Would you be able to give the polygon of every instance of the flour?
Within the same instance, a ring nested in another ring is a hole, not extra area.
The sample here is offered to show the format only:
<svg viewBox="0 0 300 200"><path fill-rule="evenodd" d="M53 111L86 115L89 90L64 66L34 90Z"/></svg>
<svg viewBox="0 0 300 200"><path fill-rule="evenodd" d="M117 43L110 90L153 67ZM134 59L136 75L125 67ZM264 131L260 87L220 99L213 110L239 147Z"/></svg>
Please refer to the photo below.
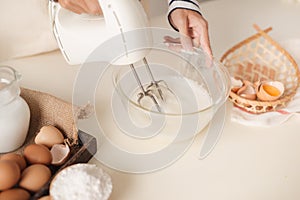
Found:
<svg viewBox="0 0 300 200"><path fill-rule="evenodd" d="M54 179L51 184L50 190L50 194L54 200L77 200L81 199L86 200L107 200L112 190L112 186L111 179L107 173L106 173L100 168L95 165L89 164L77 164L66 168L59 173Z"/></svg>
<svg viewBox="0 0 300 200"><path fill-rule="evenodd" d="M163 101L159 96L158 92L154 86L151 89L152 93L156 98L162 110L162 113L169 114L183 114L196 112L204 109L212 105L211 98L209 94L205 88L197 82L193 80L187 78L174 76L167 76L163 79L167 85L161 84L159 88L161 89L163 96ZM157 111L154 103L152 99L148 97L142 97L144 98L140 101L140 105L144 108L148 110L153 110ZM134 101L141 89L137 88L133 93L130 98Z"/></svg>

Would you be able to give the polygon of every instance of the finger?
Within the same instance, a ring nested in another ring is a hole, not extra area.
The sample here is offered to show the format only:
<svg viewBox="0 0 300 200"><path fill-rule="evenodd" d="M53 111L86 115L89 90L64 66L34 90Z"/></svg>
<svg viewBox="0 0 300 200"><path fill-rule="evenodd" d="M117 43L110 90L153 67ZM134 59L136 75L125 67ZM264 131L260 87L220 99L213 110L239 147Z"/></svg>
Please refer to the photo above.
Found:
<svg viewBox="0 0 300 200"><path fill-rule="evenodd" d="M200 41L200 37L198 33L192 28L191 29L190 33L192 40L193 46L197 48L199 48L201 44Z"/></svg>
<svg viewBox="0 0 300 200"><path fill-rule="evenodd" d="M180 40L182 45L184 49L188 51L192 51L193 49L193 45L192 40L189 36L189 29L187 19L182 21L184 23L181 23L178 27L178 28L180 35Z"/></svg>
<svg viewBox="0 0 300 200"><path fill-rule="evenodd" d="M91 14L97 15L102 14L102 11L100 6L98 0L84 0L84 1L88 8L88 13Z"/></svg>
<svg viewBox="0 0 300 200"><path fill-rule="evenodd" d="M199 48L201 46L199 37L192 39L193 46L197 48Z"/></svg>
<svg viewBox="0 0 300 200"><path fill-rule="evenodd" d="M184 49L188 51L193 51L193 43L191 38L185 35L181 35L180 37L181 43Z"/></svg>
<svg viewBox="0 0 300 200"><path fill-rule="evenodd" d="M201 35L200 37L200 41L202 49L211 57L212 57L212 51L211 49L208 35Z"/></svg>
<svg viewBox="0 0 300 200"><path fill-rule="evenodd" d="M89 9L87 5L84 0L75 0L77 1L73 3L80 7L84 10L84 13L89 13Z"/></svg>
<svg viewBox="0 0 300 200"><path fill-rule="evenodd" d="M171 45L173 50L174 49L173 47L177 46L180 50L183 49L191 51L193 50L193 44L192 40L188 37L183 36L180 38L174 38L169 36L165 36L164 39L165 39L164 43L167 43L170 47ZM187 48L187 46L190 46L190 48Z"/></svg>
<svg viewBox="0 0 300 200"><path fill-rule="evenodd" d="M164 36L164 41L165 39L164 43L168 46L168 50L169 49L176 52L181 52L181 51L183 48L180 41L180 38L174 38L170 36Z"/></svg>
<svg viewBox="0 0 300 200"><path fill-rule="evenodd" d="M179 44L173 43L166 43L166 44L170 50L177 52L181 52L183 50L183 46Z"/></svg>
<svg viewBox="0 0 300 200"><path fill-rule="evenodd" d="M59 3L62 7L75 13L78 14L84 13L86 11L83 8L78 5L73 3L73 1L69 0L58 0Z"/></svg>
<svg viewBox="0 0 300 200"><path fill-rule="evenodd" d="M165 42L170 43L175 43L180 44L180 38L174 38L170 36L164 36L164 38Z"/></svg>
<svg viewBox="0 0 300 200"><path fill-rule="evenodd" d="M204 21L202 25L200 36L200 43L203 50L212 58L212 53L210 43L208 31L208 26L206 21Z"/></svg>

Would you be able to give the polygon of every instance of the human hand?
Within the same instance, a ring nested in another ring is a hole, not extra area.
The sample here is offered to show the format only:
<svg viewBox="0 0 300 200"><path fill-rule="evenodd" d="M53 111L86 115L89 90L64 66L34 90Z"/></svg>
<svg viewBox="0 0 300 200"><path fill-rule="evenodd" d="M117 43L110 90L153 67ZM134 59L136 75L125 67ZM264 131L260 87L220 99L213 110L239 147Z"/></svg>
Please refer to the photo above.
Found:
<svg viewBox="0 0 300 200"><path fill-rule="evenodd" d="M58 2L62 7L71 11L78 14L86 13L88 14L97 15L102 14L102 11L100 6L98 0L57 0Z"/></svg>
<svg viewBox="0 0 300 200"><path fill-rule="evenodd" d="M169 49L175 52L181 53L185 53L185 55L200 55L199 52L198 53L196 49L193 49L186 51L186 48L184 48L181 41L184 40L188 40L187 37L183 36L180 37L182 38L176 38L169 36L164 36L164 43L167 45L168 49ZM207 56L205 56L205 66L211 67L213 64L213 58L211 54ZM190 39L189 39L190 41L192 40ZM207 54L206 51L205 53ZM192 46L191 48L193 48Z"/></svg>
<svg viewBox="0 0 300 200"><path fill-rule="evenodd" d="M180 39L181 41L182 46L187 50L191 50L193 46L197 47L201 46L204 51L211 57L212 57L212 53L210 45L208 30L208 25L207 21L203 18L203 16L196 12L191 10L185 9L176 9L171 13L170 18L171 22L175 28L177 28L180 34L182 35Z"/></svg>

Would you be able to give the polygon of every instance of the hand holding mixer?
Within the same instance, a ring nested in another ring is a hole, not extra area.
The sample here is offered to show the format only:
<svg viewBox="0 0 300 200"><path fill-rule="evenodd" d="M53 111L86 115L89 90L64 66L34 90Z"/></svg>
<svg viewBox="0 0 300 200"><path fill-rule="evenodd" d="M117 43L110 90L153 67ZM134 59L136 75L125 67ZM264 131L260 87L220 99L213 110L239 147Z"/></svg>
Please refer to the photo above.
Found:
<svg viewBox="0 0 300 200"><path fill-rule="evenodd" d="M109 39L117 35L121 35L122 40L121 43L123 53L118 59L109 62L116 65L129 65L138 84L140 91L138 94L138 102L140 105L143 98L150 98L158 112L162 111L158 101L164 100L161 88L161 83L165 87L167 87L166 83L162 80L156 81L146 59L146 56L149 50L143 50L143 44L147 44L151 42L151 34L138 34L134 35L135 39L134 41L130 40L130 45L128 42L128 32L148 27L148 22L146 14L141 4L138 0L98 0L103 13L101 16L91 16L86 14L78 15L59 6L60 5L51 1L49 5L50 16L52 20L54 34L60 49L66 61L71 65L84 63L90 54L98 47ZM144 86L133 64L143 59L143 62L151 79L151 83ZM131 51L132 47L140 50L137 51Z"/></svg>

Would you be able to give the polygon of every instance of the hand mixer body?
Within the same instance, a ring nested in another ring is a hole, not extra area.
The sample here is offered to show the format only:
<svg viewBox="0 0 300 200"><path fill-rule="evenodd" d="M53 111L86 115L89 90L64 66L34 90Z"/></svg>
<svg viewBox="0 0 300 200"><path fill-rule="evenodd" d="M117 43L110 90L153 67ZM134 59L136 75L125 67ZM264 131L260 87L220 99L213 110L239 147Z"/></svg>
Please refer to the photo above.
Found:
<svg viewBox="0 0 300 200"><path fill-rule="evenodd" d="M120 55L112 61L110 56L101 55L98 61L106 61L118 65L128 65L143 59L147 54L148 51L142 47L148 47L151 42L151 34L145 29L142 31L133 31L136 30L142 30L148 26L148 22L146 14L142 6L138 0L99 0L100 5L103 12L102 16L79 15L65 9L59 7L55 15L54 32L60 48L65 58L69 64L81 64L87 61L88 56L98 47L113 37L120 41L116 41L116 47L112 46L110 51L119 50Z"/></svg>
<svg viewBox="0 0 300 200"><path fill-rule="evenodd" d="M157 111L161 112L158 102L159 97L155 96L153 91L158 90L161 98L163 98L158 84L162 81L155 81L145 57L146 57L152 44L152 35L147 27L148 23L147 17L142 6L138 0L98 0L104 16L78 15L62 8L59 8L54 17L54 32L61 50L65 58L69 64L81 64L85 62L95 62L100 61L110 63L114 65L127 65L131 66L132 71L135 75L140 91L138 100L139 104L142 98L150 98L153 102ZM151 79L151 87L144 87L135 69L133 64L141 60L143 60ZM104 47L106 52L101 51L103 55L97 55L95 60L89 57L97 47ZM116 53L116 57L110 57L112 52Z"/></svg>

